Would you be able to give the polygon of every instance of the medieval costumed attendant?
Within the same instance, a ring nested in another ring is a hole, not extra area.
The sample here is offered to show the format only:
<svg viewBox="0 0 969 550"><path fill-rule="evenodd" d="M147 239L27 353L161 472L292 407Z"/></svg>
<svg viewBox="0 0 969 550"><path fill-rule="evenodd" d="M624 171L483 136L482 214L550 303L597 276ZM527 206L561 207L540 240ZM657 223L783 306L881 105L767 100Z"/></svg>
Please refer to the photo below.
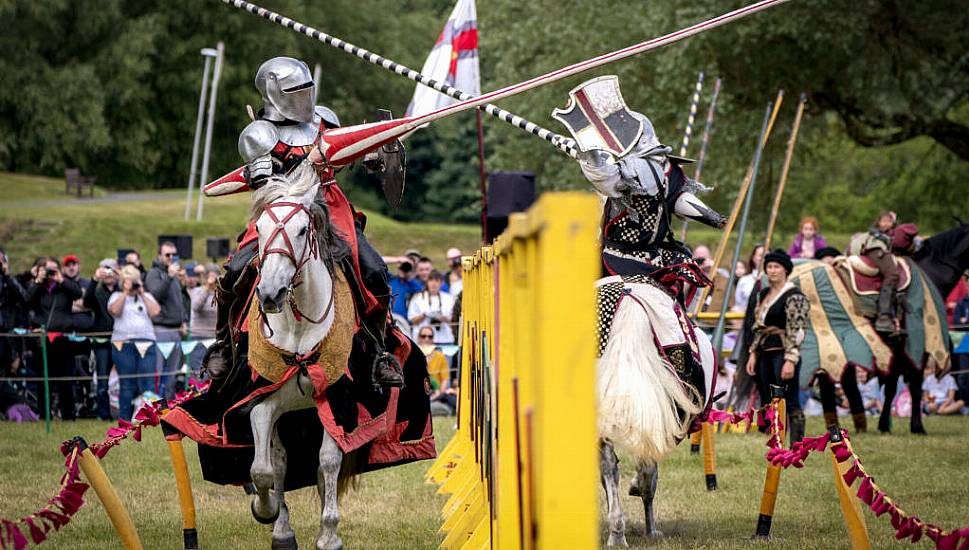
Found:
<svg viewBox="0 0 969 550"><path fill-rule="evenodd" d="M799 391L800 347L804 337L810 304L804 294L787 279L793 269L792 259L782 250L778 249L766 255L764 261L764 268L769 284L757 294L753 309L753 337L746 366L747 374L758 379L758 389L762 403L769 403L771 398L770 385L783 387L790 428L790 440L792 444L804 438L805 418L800 404Z"/></svg>

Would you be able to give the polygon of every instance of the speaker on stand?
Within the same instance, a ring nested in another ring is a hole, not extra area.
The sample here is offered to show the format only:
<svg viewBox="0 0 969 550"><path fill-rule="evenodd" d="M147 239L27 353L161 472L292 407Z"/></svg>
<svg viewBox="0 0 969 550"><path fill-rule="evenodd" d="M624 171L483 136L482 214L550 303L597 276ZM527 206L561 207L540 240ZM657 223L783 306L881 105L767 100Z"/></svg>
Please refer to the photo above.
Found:
<svg viewBox="0 0 969 550"><path fill-rule="evenodd" d="M534 202L536 197L536 182L534 173L517 171L495 171L488 174L488 180L487 203L488 207L487 218L487 234L490 241L499 235L508 225L509 214L526 211Z"/></svg>

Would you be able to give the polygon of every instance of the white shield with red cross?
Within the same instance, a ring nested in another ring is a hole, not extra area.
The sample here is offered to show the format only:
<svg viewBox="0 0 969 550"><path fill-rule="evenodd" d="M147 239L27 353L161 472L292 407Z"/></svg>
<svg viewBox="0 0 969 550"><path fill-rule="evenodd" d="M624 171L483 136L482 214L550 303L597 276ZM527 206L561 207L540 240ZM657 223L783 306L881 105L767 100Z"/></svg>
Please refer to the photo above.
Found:
<svg viewBox="0 0 969 550"><path fill-rule="evenodd" d="M621 94L618 77L614 75L608 75L589 80L569 92L570 100L566 109L553 109L552 117L564 124L577 142L578 148L582 151L597 149L608 151L618 158L628 153L637 143L643 131L643 122L628 109Z"/></svg>

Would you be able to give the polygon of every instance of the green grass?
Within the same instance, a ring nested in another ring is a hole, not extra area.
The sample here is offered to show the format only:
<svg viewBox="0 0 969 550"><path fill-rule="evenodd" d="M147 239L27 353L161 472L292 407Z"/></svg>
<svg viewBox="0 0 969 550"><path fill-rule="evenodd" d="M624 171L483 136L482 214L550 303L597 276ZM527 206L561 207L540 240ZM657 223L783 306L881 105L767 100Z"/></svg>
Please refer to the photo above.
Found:
<svg viewBox="0 0 969 550"><path fill-rule="evenodd" d="M245 194L205 199L204 220L199 222L191 221L184 221L185 191L147 192L144 199L111 202L76 199L63 195L63 183L55 179L0 173L0 244L11 258L11 267L18 272L28 268L35 256L76 254L81 258L83 274L89 277L100 259L115 256L118 248L135 248L141 251L143 261L151 264L159 234L190 234L194 236L193 255L196 261L209 261L205 256L206 237L230 238L230 244L244 227L248 214L249 197ZM465 251L473 251L480 242L479 228L472 226L433 224L405 224L382 215L368 213L367 237L383 255L399 255L409 248L417 248L430 257L438 268L444 270L444 255L447 248L455 245Z"/></svg>
<svg viewBox="0 0 969 550"><path fill-rule="evenodd" d="M747 548L756 523L765 469L763 435L716 435L719 490L712 493L705 491L702 460L684 444L660 466L660 483L656 503L656 522L667 538L655 541L643 538L642 508L637 499L623 497L629 543L634 548L680 549L695 548ZM969 423L966 418L930 418L925 423L931 435L918 438L907 433L907 422L896 421L895 435L861 434L854 437L855 448L878 483L905 510L949 529L969 523L966 501L969 496ZM368 550L414 550L435 548L439 542L440 510L445 500L421 479L429 460L364 475L359 490L348 494L341 504L340 533L347 547ZM180 515L167 450L159 429L149 429L141 443L125 442L102 461L134 520L146 549L180 549ZM54 424L54 434L45 435L42 424L0 424L0 517L15 518L40 508L56 490L63 461L56 449L61 441L80 433L90 441L100 439L108 424L92 421ZM848 548L832 477L831 458L813 453L802 470L790 469L782 474L772 533L777 538L774 547L831 549ZM250 517L248 499L239 488L221 487L201 480L193 443L186 444L196 500L202 549L252 549L268 547L269 531ZM72 522L43 546L52 549L97 549L118 547L118 540L92 490L85 505ZM308 488L289 495L295 528L302 547L310 547L317 531L319 506L315 489ZM874 548L911 548L911 543L895 541L887 518L864 512ZM436 419L435 426L439 450L452 434L452 419ZM624 459L622 491L627 488L633 469ZM821 421L809 419L808 434L821 433Z"/></svg>
<svg viewBox="0 0 969 550"><path fill-rule="evenodd" d="M89 196L89 191L85 190L83 199L76 199L76 194L66 194L65 189L65 181L61 179L10 173L0 173L0 204L13 201L56 200L75 200L82 201ZM95 186L95 197L103 197L106 193L102 188Z"/></svg>
<svg viewBox="0 0 969 550"><path fill-rule="evenodd" d="M417 550L437 548L440 511L446 498L435 493L437 487L423 483L423 475L431 461L423 461L364 475L357 490L348 494L340 504L341 522L338 530L348 548ZM159 427L144 431L142 443L127 441L110 452L101 462L131 515L145 549L181 549L181 518L168 451ZM58 491L58 479L63 470L63 459L56 450L61 441L81 434L89 443L103 438L108 423L96 421L79 421L75 423L54 423L52 436L46 434L42 423L24 424L0 423L0 518L17 518L39 509ZM249 511L249 499L239 487L219 486L202 480L194 442L184 440L193 484L201 548L212 550L268 548L271 529L255 522ZM85 495L86 504L71 522L42 545L47 549L94 549L120 548L120 542L92 488ZM294 525L301 548L312 548L319 528L319 502L316 488L306 488L287 495ZM437 419L434 424L440 450L453 432L453 419Z"/></svg>

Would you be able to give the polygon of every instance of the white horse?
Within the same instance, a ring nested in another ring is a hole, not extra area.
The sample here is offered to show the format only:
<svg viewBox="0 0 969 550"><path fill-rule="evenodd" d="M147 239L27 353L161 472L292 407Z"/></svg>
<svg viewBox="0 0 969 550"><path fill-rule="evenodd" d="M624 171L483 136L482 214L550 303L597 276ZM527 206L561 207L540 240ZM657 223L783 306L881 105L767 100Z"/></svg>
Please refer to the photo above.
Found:
<svg viewBox="0 0 969 550"><path fill-rule="evenodd" d="M657 463L685 438L693 419L702 411L705 404L696 390L680 381L671 359L659 348L684 350L698 357L703 368L703 382L707 397L711 395L715 365L713 349L706 335L676 313L678 305L668 293L651 284L626 282L621 284L620 277L608 277L597 282L598 292L621 293L612 321L608 339L597 367L598 418L601 478L607 501L608 545L627 546L624 517L619 496L620 474L615 445L627 449L638 468L630 493L642 497L644 507L647 537L661 537L662 533L656 529L652 505L658 477Z"/></svg>
<svg viewBox="0 0 969 550"><path fill-rule="evenodd" d="M298 168L291 178L272 180L254 194L254 214L259 235L260 279L255 291L264 321L258 329L272 346L294 356L304 356L318 349L334 325L353 319L354 312L334 307L336 268L328 261L330 232L325 208L316 202L320 182L307 162ZM252 409L250 417L255 453L250 472L256 493L251 504L253 516L262 523L273 523L272 549L296 549L296 542L284 496L284 481L286 474L286 452L276 429L276 422L284 413L316 407L314 386L308 376L292 377ZM334 550L344 547L336 531L339 520L337 497L350 477L350 472L340 472L346 458L333 437L325 431L320 449L317 481L321 505L320 531L316 544L317 550Z"/></svg>

